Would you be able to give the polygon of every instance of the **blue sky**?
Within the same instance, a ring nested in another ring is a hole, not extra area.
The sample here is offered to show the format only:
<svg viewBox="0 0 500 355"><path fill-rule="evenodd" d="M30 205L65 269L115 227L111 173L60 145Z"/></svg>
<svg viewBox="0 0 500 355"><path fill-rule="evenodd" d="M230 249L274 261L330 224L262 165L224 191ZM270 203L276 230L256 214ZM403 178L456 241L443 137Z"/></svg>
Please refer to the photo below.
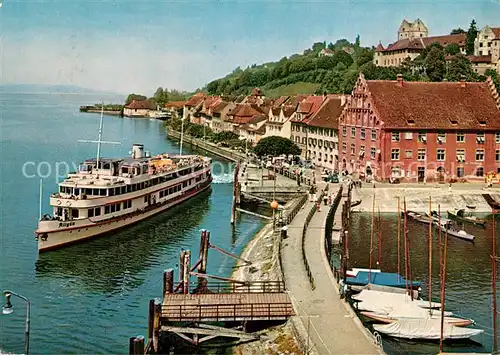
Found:
<svg viewBox="0 0 500 355"><path fill-rule="evenodd" d="M19 83L76 85L95 89L122 93L137 92L152 94L158 86L192 90L231 71L238 66L245 67L252 64L275 60L302 51L316 41L334 41L340 37L353 41L358 33L364 46L375 45L380 41L386 44L396 40L397 29L403 18L412 19L419 17L426 23L431 35L447 34L454 27L468 28L471 19L475 18L479 26L490 25L500 28L500 0L468 1L409 1L405 0L367 1L184 1L66 0L0 0L4 4L0 9L1 62L0 83Z"/></svg>

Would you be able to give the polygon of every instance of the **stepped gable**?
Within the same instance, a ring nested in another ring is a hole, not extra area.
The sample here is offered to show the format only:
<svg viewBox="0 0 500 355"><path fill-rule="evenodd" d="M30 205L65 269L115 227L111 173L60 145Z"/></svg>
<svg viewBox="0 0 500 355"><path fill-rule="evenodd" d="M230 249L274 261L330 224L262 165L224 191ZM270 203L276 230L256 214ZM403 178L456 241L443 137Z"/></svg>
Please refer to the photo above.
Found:
<svg viewBox="0 0 500 355"><path fill-rule="evenodd" d="M317 112L312 115L308 123L310 126L324 128L338 129L338 124L339 118L343 111L345 105L342 105L342 99L333 95L332 97L327 97L326 99Z"/></svg>
<svg viewBox="0 0 500 355"><path fill-rule="evenodd" d="M500 113L488 82L415 82L367 80L366 83L375 111L385 127L391 129L431 129L454 130L500 130Z"/></svg>

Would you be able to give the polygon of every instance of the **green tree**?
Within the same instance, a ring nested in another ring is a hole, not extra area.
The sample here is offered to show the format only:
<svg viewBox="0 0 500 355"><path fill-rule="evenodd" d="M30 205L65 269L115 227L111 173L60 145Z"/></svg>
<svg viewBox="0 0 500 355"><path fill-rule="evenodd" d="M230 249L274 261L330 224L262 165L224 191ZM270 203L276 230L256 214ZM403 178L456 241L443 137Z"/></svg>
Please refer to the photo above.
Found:
<svg viewBox="0 0 500 355"><path fill-rule="evenodd" d="M153 97L154 100L157 104L158 105L162 107L168 102L168 90L164 90L162 87L158 87L158 88L155 92L155 93Z"/></svg>
<svg viewBox="0 0 500 355"><path fill-rule="evenodd" d="M130 104L133 100L140 101L146 100L147 98L146 96L138 94L132 93L133 94L129 94L126 99L125 104L126 105Z"/></svg>
<svg viewBox="0 0 500 355"><path fill-rule="evenodd" d="M360 37L359 33L356 37L355 41L354 46L356 49L359 48L360 48Z"/></svg>
<svg viewBox="0 0 500 355"><path fill-rule="evenodd" d="M312 51L317 54L318 53L323 49L327 48L326 47L326 43L324 42L317 42L312 45Z"/></svg>
<svg viewBox="0 0 500 355"><path fill-rule="evenodd" d="M207 84L207 90L209 94L216 94L218 92L219 84L219 80L215 80Z"/></svg>
<svg viewBox="0 0 500 355"><path fill-rule="evenodd" d="M446 64L445 60L444 51L439 49L438 47L433 47L429 52L426 57L424 63L427 74L431 81L436 81L434 82L442 81L445 75L446 69Z"/></svg>
<svg viewBox="0 0 500 355"><path fill-rule="evenodd" d="M472 68L471 63L468 58L463 55L458 54L451 60L448 66L446 77L448 81L458 81L464 78L468 81L475 81L475 74Z"/></svg>
<svg viewBox="0 0 500 355"><path fill-rule="evenodd" d="M260 140L254 148L254 152L260 157L269 155L273 156L288 155L300 155L301 150L297 145L287 138L276 136L269 136L271 137L266 137Z"/></svg>
<svg viewBox="0 0 500 355"><path fill-rule="evenodd" d="M353 59L352 58L349 54L342 50L338 50L334 53L333 57L337 63L343 63L346 67L350 67L353 63Z"/></svg>
<svg viewBox="0 0 500 355"><path fill-rule="evenodd" d="M473 55L474 53L474 45L476 37L478 32L475 19L474 18L471 22L471 23L467 32L466 41L466 45L465 47L467 56L468 55Z"/></svg>
<svg viewBox="0 0 500 355"><path fill-rule="evenodd" d="M356 63L358 67L360 67L366 63L371 62L373 61L374 53L375 52L370 49L366 48L361 48L358 53L356 59Z"/></svg>
<svg viewBox="0 0 500 355"><path fill-rule="evenodd" d="M449 55L454 55L460 53L460 49L458 45L459 44L453 43L448 45L445 48L445 53Z"/></svg>
<svg viewBox="0 0 500 355"><path fill-rule="evenodd" d="M467 32L461 28L455 28L457 29L453 29L450 34L453 35L465 33Z"/></svg>

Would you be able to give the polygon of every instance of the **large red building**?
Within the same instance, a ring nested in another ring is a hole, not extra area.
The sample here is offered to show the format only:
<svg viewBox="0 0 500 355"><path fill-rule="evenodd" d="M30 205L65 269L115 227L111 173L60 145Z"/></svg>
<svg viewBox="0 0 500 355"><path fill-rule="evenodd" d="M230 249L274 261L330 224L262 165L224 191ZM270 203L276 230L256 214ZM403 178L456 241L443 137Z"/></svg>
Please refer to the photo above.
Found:
<svg viewBox="0 0 500 355"><path fill-rule="evenodd" d="M500 172L500 100L498 92L490 78L485 82L478 83L462 82L405 82L400 75L396 81L365 80L361 73L339 121L339 168L351 173L356 172L372 175L377 181L386 181L392 177L410 181L423 181L444 180L448 181L483 180L486 174Z"/></svg>

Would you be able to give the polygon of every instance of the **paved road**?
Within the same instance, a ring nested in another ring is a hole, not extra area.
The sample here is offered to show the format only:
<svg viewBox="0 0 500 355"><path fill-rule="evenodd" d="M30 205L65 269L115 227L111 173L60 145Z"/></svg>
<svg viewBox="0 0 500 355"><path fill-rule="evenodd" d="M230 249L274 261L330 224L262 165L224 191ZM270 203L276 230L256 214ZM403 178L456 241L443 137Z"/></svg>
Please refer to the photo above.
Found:
<svg viewBox="0 0 500 355"><path fill-rule="evenodd" d="M310 336L319 354L372 354L379 353L380 349L364 335L365 331L358 326L353 318L353 313L348 310L340 298L327 268L329 267L321 256L322 251L321 235L324 231L325 221L329 207L322 205L320 212L316 212L311 221L307 231L305 242L306 256L309 262L316 286L314 291L310 286L302 259L301 248L302 229L306 216L314 204L308 201L289 226L288 238L283 242L282 256L283 268L286 284L299 314L306 329L309 327ZM338 184L329 186L334 189L340 188Z"/></svg>

